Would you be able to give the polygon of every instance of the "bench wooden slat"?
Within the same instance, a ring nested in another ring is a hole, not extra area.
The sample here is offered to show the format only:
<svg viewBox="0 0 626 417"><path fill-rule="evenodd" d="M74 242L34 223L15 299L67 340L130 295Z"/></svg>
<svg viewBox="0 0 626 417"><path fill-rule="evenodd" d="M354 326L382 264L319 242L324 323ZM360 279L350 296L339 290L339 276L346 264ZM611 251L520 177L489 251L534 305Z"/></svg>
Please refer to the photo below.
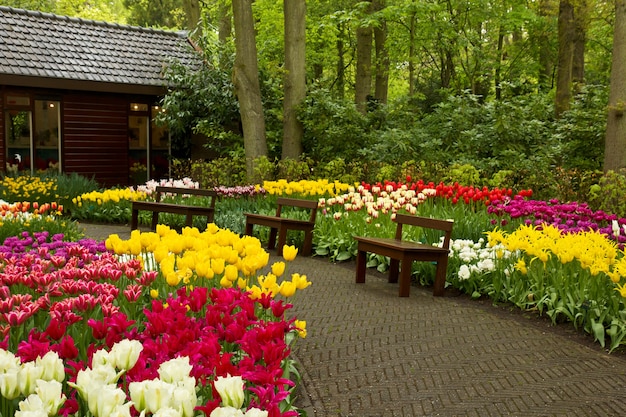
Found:
<svg viewBox="0 0 626 417"><path fill-rule="evenodd" d="M306 256L310 255L312 251L312 235L316 220L318 201L281 197L277 199L277 207L275 216L255 213L245 213L246 219L246 234L251 236L253 232L253 226L256 225L270 228L268 243L268 247L271 249L275 247L278 255L282 255L282 249L286 242L287 230L293 230L304 231L305 234L302 254ZM310 210L310 215L308 220L304 220L282 217L283 211L283 207L290 207ZM275 242L278 235L278 243Z"/></svg>
<svg viewBox="0 0 626 417"><path fill-rule="evenodd" d="M158 223L158 215L162 212L185 215L185 225L189 227L193 227L193 216L207 216L207 224L214 221L214 217L215 205L217 197L217 193L213 190L199 189L191 189L179 187L171 187L157 186L155 190L157 197L157 201L135 201L132 203L131 224L131 230L137 229L138 225L138 213L140 210L152 212L151 229L155 230ZM192 195L211 198L209 206L199 206L162 202L163 197L169 195Z"/></svg>
<svg viewBox="0 0 626 417"><path fill-rule="evenodd" d="M353 237L358 241L356 276L356 283L364 283L366 270L366 256L368 252L390 257L389 282L397 282L400 275L399 296L408 298L410 290L411 266L414 261L433 261L437 263L437 267L433 292L434 296L441 296L444 292L450 242L453 222L442 220L409 215L397 214L395 220L397 224L395 238ZM444 232L444 239L442 247L402 240L402 225L407 225L438 230Z"/></svg>

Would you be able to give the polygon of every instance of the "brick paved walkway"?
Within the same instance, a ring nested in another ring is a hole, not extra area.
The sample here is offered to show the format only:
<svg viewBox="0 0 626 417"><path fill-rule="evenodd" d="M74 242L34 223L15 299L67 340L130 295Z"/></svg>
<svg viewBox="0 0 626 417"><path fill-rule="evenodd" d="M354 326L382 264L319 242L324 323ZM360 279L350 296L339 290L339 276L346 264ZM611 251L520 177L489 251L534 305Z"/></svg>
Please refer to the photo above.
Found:
<svg viewBox="0 0 626 417"><path fill-rule="evenodd" d="M294 298L294 312L298 318L307 321L308 338L297 342L294 353L302 368L303 379L297 404L310 416L332 417L505 416L533 417L538 416L626 416L626 361L623 355L611 355L526 320L495 313L495 308L462 297L433 297L429 288L412 287L410 298L398 298L396 284L388 284L380 274L369 273L365 284L355 285L353 264L331 264L326 259L298 257L289 267L289 272L305 273L313 284ZM128 233L128 227L113 228L101 233ZM101 237L89 230L88 237Z"/></svg>

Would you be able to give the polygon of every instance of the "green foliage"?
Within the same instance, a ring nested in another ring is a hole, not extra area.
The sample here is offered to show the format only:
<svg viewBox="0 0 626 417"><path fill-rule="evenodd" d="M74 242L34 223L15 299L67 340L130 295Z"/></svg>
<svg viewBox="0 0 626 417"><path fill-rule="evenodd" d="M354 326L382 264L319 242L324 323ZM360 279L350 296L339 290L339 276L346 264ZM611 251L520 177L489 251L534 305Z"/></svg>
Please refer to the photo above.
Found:
<svg viewBox="0 0 626 417"><path fill-rule="evenodd" d="M255 158L253 163L255 176L254 182L261 183L267 180L274 180L276 177L275 173L276 171L276 165L265 156L261 156L263 157Z"/></svg>
<svg viewBox="0 0 626 417"><path fill-rule="evenodd" d="M626 217L626 168L617 172L613 171L609 171L600 178L598 183L591 186L590 189L588 203L595 209L618 215L620 217Z"/></svg>
<svg viewBox="0 0 626 417"><path fill-rule="evenodd" d="M89 178L75 173L67 174L56 175L57 187L58 203L67 208L71 207L72 199L86 193L97 190L100 187L93 177Z"/></svg>
<svg viewBox="0 0 626 417"><path fill-rule="evenodd" d="M234 158L218 158L207 162L199 160L191 161L189 172L189 177L199 182L201 188L212 188L218 186L232 186L246 184L246 172L245 159L242 157Z"/></svg>
<svg viewBox="0 0 626 417"><path fill-rule="evenodd" d="M357 111L353 103L345 100L332 98L328 91L320 90L314 90L309 93L299 116L304 126L303 150L306 155L319 162L325 162L335 159L338 155L345 160L355 160L359 158L360 150L368 146L367 140L367 118Z"/></svg>
<svg viewBox="0 0 626 417"><path fill-rule="evenodd" d="M277 165L278 174L277 178L289 181L296 181L304 179L309 179L311 175L311 168L313 163L310 159L304 160L297 160L288 158L279 161Z"/></svg>
<svg viewBox="0 0 626 417"><path fill-rule="evenodd" d="M448 175L443 181L447 183L452 183L457 182L461 184L472 185L477 186L482 185L480 182L481 174L480 176L480 171L473 166L469 164L455 164L450 167Z"/></svg>
<svg viewBox="0 0 626 417"><path fill-rule="evenodd" d="M573 102L570 110L564 113L556 123L554 131L554 137L558 142L560 153L557 160L557 164L566 168L572 168L586 170L596 170L602 167L604 152L604 145L607 119L606 106L608 102L608 87L599 85L589 85L583 87Z"/></svg>
<svg viewBox="0 0 626 417"><path fill-rule="evenodd" d="M170 83L178 87L169 90L163 100L163 107L166 111L158 114L157 122L167 125L172 135L172 152L175 157L190 157L190 138L193 133L198 133L208 137L205 146L213 155L224 156L238 152L242 147L243 141L239 129L239 114L238 105L234 92L231 70L234 57L233 50L227 45L220 44L213 29L208 25L196 32L194 38L203 51L202 61L195 67L184 66L174 61L166 69L165 75Z"/></svg>

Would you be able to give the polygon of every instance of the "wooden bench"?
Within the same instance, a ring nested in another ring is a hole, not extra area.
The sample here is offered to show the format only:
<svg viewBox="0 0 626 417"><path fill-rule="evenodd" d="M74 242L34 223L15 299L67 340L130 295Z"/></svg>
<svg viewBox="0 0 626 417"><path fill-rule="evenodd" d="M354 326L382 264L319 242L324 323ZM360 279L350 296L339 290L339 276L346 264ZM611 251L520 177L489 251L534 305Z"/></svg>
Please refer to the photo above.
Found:
<svg viewBox="0 0 626 417"><path fill-rule="evenodd" d="M453 222L448 221L401 214L397 214L395 220L397 224L395 238L354 237L358 242L358 247L356 271L356 283L364 283L366 271L366 256L368 252L390 257L389 279L389 283L398 283L399 267L401 271L400 276L399 297L408 297L410 290L412 262L417 261L428 261L437 263L436 273L433 292L433 296L442 296L444 292L446 277L450 241ZM427 229L433 229L445 232L442 247L402 240L402 225L418 226Z"/></svg>
<svg viewBox="0 0 626 417"><path fill-rule="evenodd" d="M291 230L304 231L304 242L302 254L306 256L310 255L312 251L312 241L313 231L315 224L318 202L313 200L308 200L289 198L278 198L276 212L275 216L252 213L246 213L246 235L252 236L254 225L269 227L270 229L268 244L268 248L272 249L275 247L277 234L278 240L276 249L278 256L282 255L282 250L286 242L287 231ZM283 212L283 207L291 207L310 210L310 215L308 220L302 220L285 217L280 217Z"/></svg>
<svg viewBox="0 0 626 417"><path fill-rule="evenodd" d="M185 215L186 217L185 226L193 227L193 216L207 216L207 224L213 222L217 194L215 191L203 189L191 189L185 188L157 186L155 191L156 195L156 201L132 201L131 231L137 229L138 225L138 215L139 211L152 211L151 230L156 230L159 213L167 213ZM169 195L191 195L211 198L209 206L201 206L187 205L175 203L168 203L162 202L163 198Z"/></svg>

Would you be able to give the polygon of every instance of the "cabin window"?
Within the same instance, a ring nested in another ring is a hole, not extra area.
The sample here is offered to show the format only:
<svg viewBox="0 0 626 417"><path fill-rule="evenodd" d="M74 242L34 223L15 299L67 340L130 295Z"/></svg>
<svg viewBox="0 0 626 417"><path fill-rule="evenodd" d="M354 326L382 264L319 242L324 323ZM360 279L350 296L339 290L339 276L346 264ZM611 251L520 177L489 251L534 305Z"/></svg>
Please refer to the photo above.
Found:
<svg viewBox="0 0 626 417"><path fill-rule="evenodd" d="M148 148L149 134L149 120L150 122L149 106L144 103L130 103L130 111L128 119L129 158L129 177L131 184L138 185L146 183L149 179L148 165L150 165L149 160Z"/></svg>
<svg viewBox="0 0 626 417"><path fill-rule="evenodd" d="M5 98L6 109L5 114L5 141L6 171L13 174L21 172L26 172L32 175L46 171L61 172L61 137L60 100L53 98L36 97L33 101L29 95L7 94Z"/></svg>
<svg viewBox="0 0 626 417"><path fill-rule="evenodd" d="M156 117L164 110L161 107L156 105L151 107L151 123L150 127L151 131L150 151L151 171L151 178L156 180L170 177L169 172L169 165L170 143L169 132L165 126L159 125L155 122Z"/></svg>

